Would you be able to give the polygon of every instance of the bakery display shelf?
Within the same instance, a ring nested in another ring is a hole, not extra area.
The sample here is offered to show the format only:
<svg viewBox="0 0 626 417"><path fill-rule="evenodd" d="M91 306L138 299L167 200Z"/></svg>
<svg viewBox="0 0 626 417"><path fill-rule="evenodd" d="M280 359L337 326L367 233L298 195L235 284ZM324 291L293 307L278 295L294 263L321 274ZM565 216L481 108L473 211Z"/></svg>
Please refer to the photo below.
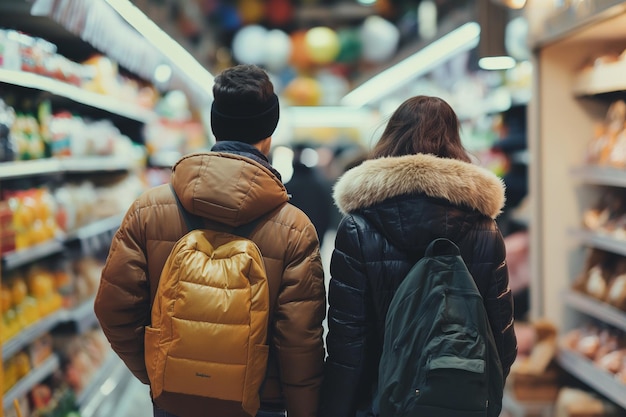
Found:
<svg viewBox="0 0 626 417"><path fill-rule="evenodd" d="M63 252L64 248L63 242L53 239L27 248L7 253L2 256L2 269L6 271L15 269L19 267L40 259Z"/></svg>
<svg viewBox="0 0 626 417"><path fill-rule="evenodd" d="M569 230L568 235L573 238L588 246L621 255L626 256L626 240L615 238L607 234L604 234L587 230L577 229Z"/></svg>
<svg viewBox="0 0 626 417"><path fill-rule="evenodd" d="M41 364L29 372L26 376L21 379L10 389L3 395L3 409L5 410L12 406L14 400L23 396L32 390L33 387L54 373L60 366L60 361L57 355L53 354Z"/></svg>
<svg viewBox="0 0 626 417"><path fill-rule="evenodd" d="M557 361L563 369L591 387L621 407L626 409L626 386L619 381L611 374L598 368L589 360L577 353L568 349L563 348L559 348L557 355Z"/></svg>
<svg viewBox="0 0 626 417"><path fill-rule="evenodd" d="M605 63L583 71L577 75L574 83L573 92L575 96L580 97L592 96L601 94L626 91L626 80L623 75L626 71L626 60L621 59L614 62Z"/></svg>
<svg viewBox="0 0 626 417"><path fill-rule="evenodd" d="M626 187L626 170L614 168L597 166L579 166L570 170L570 173L573 178L581 182L590 184L620 187Z"/></svg>
<svg viewBox="0 0 626 417"><path fill-rule="evenodd" d="M101 370L102 374L98 373L95 377L99 380L94 379L93 383L89 385L90 393L81 393L78 400L79 410L81 417L95 417L105 401L115 403L110 399L123 392L126 387L133 376L127 369L123 363L117 356L113 355L113 359L108 358Z"/></svg>
<svg viewBox="0 0 626 417"><path fill-rule="evenodd" d="M134 168L137 165L131 160L114 156L98 156L94 157L80 157L60 159L58 158L52 158L24 161L4 162L0 163L0 180L7 179L50 174L77 173L107 171L122 171Z"/></svg>
<svg viewBox="0 0 626 417"><path fill-rule="evenodd" d="M626 331L626 312L618 309L608 304L581 293L574 290L568 290L563 292L563 300L568 306L587 315L618 328L623 331Z"/></svg>
<svg viewBox="0 0 626 417"><path fill-rule="evenodd" d="M149 110L136 105L130 104L124 100L88 91L67 83L32 73L12 70L0 69L0 82L17 86L48 92L56 96L65 98L80 104L105 111L109 113L142 123L146 123L156 118L155 113Z"/></svg>
<svg viewBox="0 0 626 417"><path fill-rule="evenodd" d="M122 214L117 215L98 220L79 228L74 231L67 233L65 239L66 241L81 240L86 239L117 230L121 224L124 215Z"/></svg>
<svg viewBox="0 0 626 417"><path fill-rule="evenodd" d="M8 359L35 340L48 332L58 324L61 312L57 310L57 312L52 313L30 325L17 334L2 345L2 357Z"/></svg>

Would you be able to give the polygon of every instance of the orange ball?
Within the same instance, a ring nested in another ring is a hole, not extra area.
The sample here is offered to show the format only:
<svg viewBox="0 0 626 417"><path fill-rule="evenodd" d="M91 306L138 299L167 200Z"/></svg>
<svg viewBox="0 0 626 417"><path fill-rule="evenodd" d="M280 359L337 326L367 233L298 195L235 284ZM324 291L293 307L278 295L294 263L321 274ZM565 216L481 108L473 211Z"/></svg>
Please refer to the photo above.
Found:
<svg viewBox="0 0 626 417"><path fill-rule="evenodd" d="M309 53L306 37L308 31L300 30L301 31L296 31L291 34L291 46L292 44L291 54L289 62L295 67L299 69L305 69L310 67L313 65L313 61Z"/></svg>

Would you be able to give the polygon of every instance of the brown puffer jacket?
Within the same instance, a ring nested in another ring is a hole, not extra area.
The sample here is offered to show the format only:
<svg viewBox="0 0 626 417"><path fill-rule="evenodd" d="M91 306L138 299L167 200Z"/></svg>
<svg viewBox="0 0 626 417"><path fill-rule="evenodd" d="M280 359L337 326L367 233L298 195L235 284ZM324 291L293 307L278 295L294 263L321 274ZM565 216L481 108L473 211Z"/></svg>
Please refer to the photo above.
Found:
<svg viewBox="0 0 626 417"><path fill-rule="evenodd" d="M270 290L270 324L269 333L270 355L267 378L262 395L262 408L286 408L290 417L316 417L319 392L323 370L324 351L322 322L325 316L325 289L317 236L313 226L305 214L287 202L288 196L282 183L268 168L250 158L228 153L211 152L186 156L175 165L172 175L172 184L184 207L192 213L204 217L209 225L221 224L227 230L254 220L262 215L266 216L249 237L259 246L265 262ZM102 328L112 347L136 377L144 383L149 383L144 362L144 327L149 324L151 307L156 291L161 270L175 242L187 231L169 185L165 184L147 191L137 199L127 213L112 243L95 302L95 311ZM187 399L173 398L159 406L181 417L203 416L197 405Z"/></svg>

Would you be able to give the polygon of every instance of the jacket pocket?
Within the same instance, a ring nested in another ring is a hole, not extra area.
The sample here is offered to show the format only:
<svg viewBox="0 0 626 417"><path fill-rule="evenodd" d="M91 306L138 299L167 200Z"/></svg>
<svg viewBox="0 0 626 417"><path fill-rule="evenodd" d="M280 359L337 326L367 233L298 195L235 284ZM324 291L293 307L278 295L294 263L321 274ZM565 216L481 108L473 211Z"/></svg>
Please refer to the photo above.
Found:
<svg viewBox="0 0 626 417"><path fill-rule="evenodd" d="M163 390L163 360L161 341L161 330L150 326L146 326L144 338L145 364L150 382L151 392L154 399L160 396Z"/></svg>

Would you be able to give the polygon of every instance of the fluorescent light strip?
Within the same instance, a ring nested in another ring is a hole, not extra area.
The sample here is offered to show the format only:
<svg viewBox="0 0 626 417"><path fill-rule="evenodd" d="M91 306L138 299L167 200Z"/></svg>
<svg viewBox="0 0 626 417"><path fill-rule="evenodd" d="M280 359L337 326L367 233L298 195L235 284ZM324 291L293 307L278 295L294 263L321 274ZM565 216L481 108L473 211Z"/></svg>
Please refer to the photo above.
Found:
<svg viewBox="0 0 626 417"><path fill-rule="evenodd" d="M207 94L209 98L212 97L213 75L192 56L188 51L175 41L160 28L141 11L128 0L105 0L121 17L167 57L172 65L176 65L185 75L198 85L198 88L202 90Z"/></svg>
<svg viewBox="0 0 626 417"><path fill-rule="evenodd" d="M484 57L479 60L478 64L481 69L486 70L503 70L510 69L515 67L516 63L515 59L509 56L495 56L491 57Z"/></svg>
<svg viewBox="0 0 626 417"><path fill-rule="evenodd" d="M475 48L479 44L480 26L477 22L469 22L433 42L414 54L395 65L383 71L350 92L341 101L341 105L358 106L364 106L382 98L399 87L405 84L410 80L422 76L447 60L453 55Z"/></svg>

